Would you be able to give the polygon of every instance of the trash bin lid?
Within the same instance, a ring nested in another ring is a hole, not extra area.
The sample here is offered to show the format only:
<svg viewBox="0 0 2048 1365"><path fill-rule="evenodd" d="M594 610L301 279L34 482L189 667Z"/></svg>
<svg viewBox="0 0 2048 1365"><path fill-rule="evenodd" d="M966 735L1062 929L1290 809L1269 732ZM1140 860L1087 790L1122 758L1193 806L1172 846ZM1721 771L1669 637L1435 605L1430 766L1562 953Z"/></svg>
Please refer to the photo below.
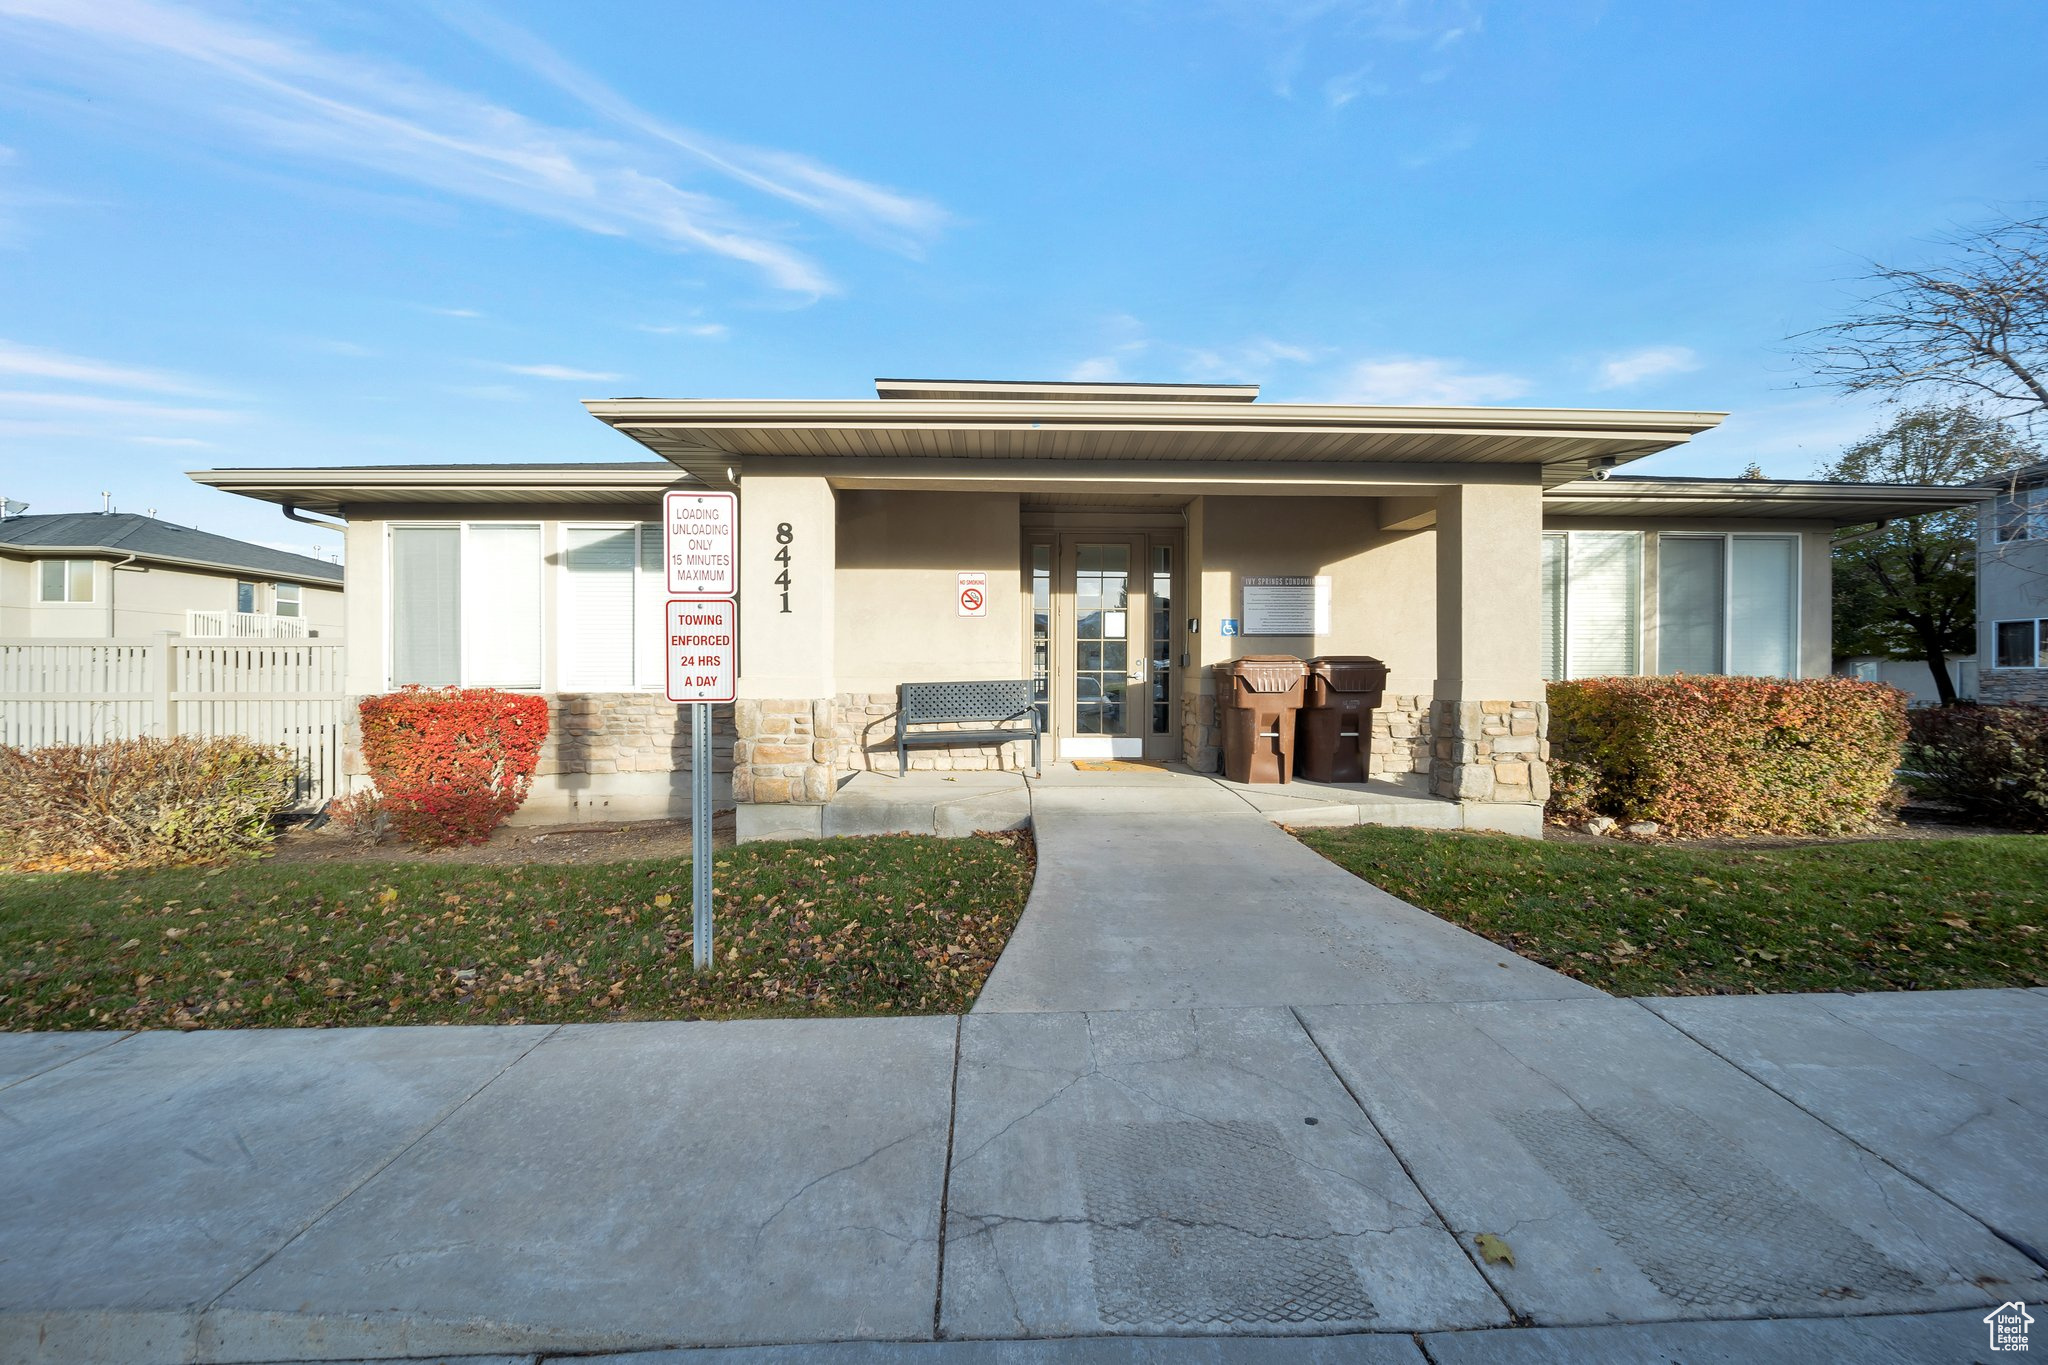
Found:
<svg viewBox="0 0 2048 1365"><path fill-rule="evenodd" d="M1386 664L1369 656L1325 656L1310 660L1306 666L1308 671L1323 681L1330 690L1342 692L1370 692L1383 688L1387 672Z"/></svg>
<svg viewBox="0 0 2048 1365"><path fill-rule="evenodd" d="M1302 682L1304 675L1302 661L1292 656L1245 656L1230 662L1228 666L1231 673L1242 681L1250 691L1261 693L1279 693L1291 690Z"/></svg>

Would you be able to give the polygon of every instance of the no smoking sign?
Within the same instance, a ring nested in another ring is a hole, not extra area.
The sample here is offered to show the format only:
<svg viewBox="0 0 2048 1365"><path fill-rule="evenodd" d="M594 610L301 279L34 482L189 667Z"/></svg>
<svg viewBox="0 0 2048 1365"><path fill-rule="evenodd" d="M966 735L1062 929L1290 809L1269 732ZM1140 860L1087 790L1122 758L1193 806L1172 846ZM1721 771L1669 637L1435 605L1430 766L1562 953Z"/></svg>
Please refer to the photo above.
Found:
<svg viewBox="0 0 2048 1365"><path fill-rule="evenodd" d="M957 574L957 610L960 617L985 617L988 613L988 582L986 572L962 573Z"/></svg>

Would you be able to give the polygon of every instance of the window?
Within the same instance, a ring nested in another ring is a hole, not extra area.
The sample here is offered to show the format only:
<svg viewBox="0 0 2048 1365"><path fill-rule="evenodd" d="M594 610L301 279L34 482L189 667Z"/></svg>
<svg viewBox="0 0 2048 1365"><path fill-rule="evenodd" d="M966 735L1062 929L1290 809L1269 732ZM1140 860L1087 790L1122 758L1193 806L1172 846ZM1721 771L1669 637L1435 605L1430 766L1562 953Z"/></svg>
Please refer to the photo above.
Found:
<svg viewBox="0 0 2048 1365"><path fill-rule="evenodd" d="M448 525L395 525L390 530L391 678L392 685L537 687L541 685L540 609L541 527L533 524L475 523Z"/></svg>
<svg viewBox="0 0 2048 1365"><path fill-rule="evenodd" d="M1050 732L1049 692L1050 660L1051 559L1053 546L1043 543L1030 545L1031 635L1031 669L1034 703L1041 731Z"/></svg>
<svg viewBox="0 0 2048 1365"><path fill-rule="evenodd" d="M1662 673L1726 674L1781 677L1798 677L1799 543L1793 536L1663 534L1659 541L1658 613L1659 668Z"/></svg>
<svg viewBox="0 0 2048 1365"><path fill-rule="evenodd" d="M1994 540L1999 543L2027 540L2048 539L2048 485L1999 495L1995 500L1993 512Z"/></svg>
<svg viewBox="0 0 2048 1365"><path fill-rule="evenodd" d="M1542 649L1546 679L1633 675L1640 667L1642 537L1638 532L1602 532L1545 533L1542 548Z"/></svg>
<svg viewBox="0 0 2048 1365"><path fill-rule="evenodd" d="M94 562L90 560L42 560L39 567L39 601L55 603L91 603L94 599Z"/></svg>
<svg viewBox="0 0 2048 1365"><path fill-rule="evenodd" d="M1149 603L1151 619L1151 651L1152 735L1168 735L1170 726L1173 668L1173 578L1170 546L1154 545L1150 551L1152 573Z"/></svg>
<svg viewBox="0 0 2048 1365"><path fill-rule="evenodd" d="M1994 628L1994 666L1998 668L2035 668L2048 667L2048 619L1996 622Z"/></svg>
<svg viewBox="0 0 2048 1365"><path fill-rule="evenodd" d="M297 618L302 615L302 586L295 583L279 582L273 587L274 601L274 612L278 617Z"/></svg>
<svg viewBox="0 0 2048 1365"><path fill-rule="evenodd" d="M664 663L659 622L666 599L659 523L563 527L560 665L564 691L604 691L662 687Z"/></svg>
<svg viewBox="0 0 2048 1365"><path fill-rule="evenodd" d="M250 581L237 581L236 586L236 612L243 614L254 614L257 610L257 585Z"/></svg>

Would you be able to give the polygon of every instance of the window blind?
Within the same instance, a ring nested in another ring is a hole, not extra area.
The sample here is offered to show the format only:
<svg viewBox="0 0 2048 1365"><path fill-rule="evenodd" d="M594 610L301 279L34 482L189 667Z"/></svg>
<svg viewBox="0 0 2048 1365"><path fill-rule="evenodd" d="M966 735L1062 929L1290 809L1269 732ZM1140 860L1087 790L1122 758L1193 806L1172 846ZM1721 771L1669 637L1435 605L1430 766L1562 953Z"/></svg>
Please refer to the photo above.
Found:
<svg viewBox="0 0 2048 1365"><path fill-rule="evenodd" d="M1796 608L1797 545L1793 538L1777 536L1738 536L1731 539L1730 590L1729 673L1740 675L1792 677L1797 675Z"/></svg>
<svg viewBox="0 0 2048 1365"><path fill-rule="evenodd" d="M488 525L471 525L464 554L462 623L465 655L465 681L468 685L534 688L541 686L541 533L539 525Z"/></svg>
<svg viewBox="0 0 2048 1365"><path fill-rule="evenodd" d="M1564 534L1545 534L1542 538L1541 581L1541 651L1544 678L1549 682L1566 678L1564 655L1566 592L1565 584L1566 538Z"/></svg>
<svg viewBox="0 0 2048 1365"><path fill-rule="evenodd" d="M1665 535L1660 537L1658 584L1658 665L1661 673L1716 674L1722 672L1725 629L1725 538Z"/></svg>
<svg viewBox="0 0 2048 1365"><path fill-rule="evenodd" d="M1634 675L1638 670L1641 586L1641 536L1634 532L1573 532L1568 539L1566 573L1566 663L1572 678Z"/></svg>
<svg viewBox="0 0 2048 1365"><path fill-rule="evenodd" d="M634 620L631 628L635 654L635 683L641 687L658 687L664 684L665 652L662 641L662 621L666 599L666 578L662 560L663 544L662 528L658 523L639 526L639 572L636 578Z"/></svg>
<svg viewBox="0 0 2048 1365"><path fill-rule="evenodd" d="M460 531L454 527L400 527L391 530L392 683L446 686L460 682L461 606Z"/></svg>
<svg viewBox="0 0 2048 1365"><path fill-rule="evenodd" d="M564 688L582 691L625 690L634 686L634 572L638 557L636 528L567 527L564 531L563 656L561 663Z"/></svg>

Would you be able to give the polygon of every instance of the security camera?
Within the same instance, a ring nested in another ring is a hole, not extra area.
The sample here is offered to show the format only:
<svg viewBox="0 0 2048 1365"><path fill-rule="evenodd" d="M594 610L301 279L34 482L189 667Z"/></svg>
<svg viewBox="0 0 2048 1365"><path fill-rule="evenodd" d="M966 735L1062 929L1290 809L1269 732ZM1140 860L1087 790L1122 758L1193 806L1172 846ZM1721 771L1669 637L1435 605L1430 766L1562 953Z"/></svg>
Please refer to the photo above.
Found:
<svg viewBox="0 0 2048 1365"><path fill-rule="evenodd" d="M1597 480L1605 481L1612 477L1612 471L1604 467L1591 470L1591 477Z"/></svg>

